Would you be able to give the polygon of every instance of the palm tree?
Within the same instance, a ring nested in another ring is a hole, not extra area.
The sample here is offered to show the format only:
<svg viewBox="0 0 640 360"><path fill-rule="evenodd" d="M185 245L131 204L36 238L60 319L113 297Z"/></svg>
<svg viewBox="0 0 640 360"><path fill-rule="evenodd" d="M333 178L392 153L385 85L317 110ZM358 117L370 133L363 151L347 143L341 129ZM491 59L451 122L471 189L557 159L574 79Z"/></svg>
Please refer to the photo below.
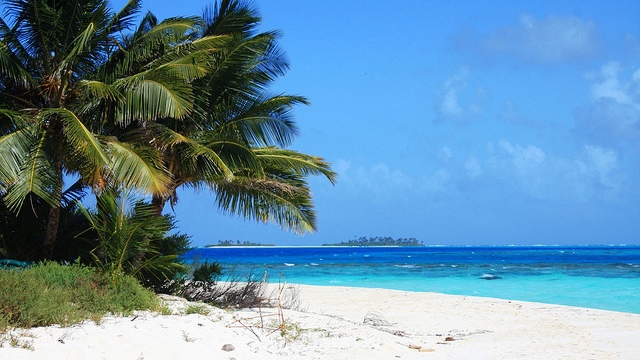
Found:
<svg viewBox="0 0 640 360"><path fill-rule="evenodd" d="M260 20L250 3L233 0L223 0L205 11L199 31L191 34L184 42L197 42L204 38L228 38L227 42L217 50L210 53L206 75L192 82L196 93L193 113L182 119L167 117L128 132L128 141L154 144L162 156L162 162L172 176L166 194L154 194L152 201L157 214L161 214L166 203L175 204L177 200L177 189L183 186L209 189L216 195L219 208L226 212L265 222L273 221L285 228L298 232L311 231L316 228L311 193L305 179L308 174L323 175L333 182L335 177L327 162L319 158L285 149L297 135L297 129L290 116L290 109L298 104L307 104L307 100L299 96L267 94L266 90L271 83L286 72L288 64L277 46L277 32L256 33ZM173 49L165 48L168 57Z"/></svg>
<svg viewBox="0 0 640 360"><path fill-rule="evenodd" d="M137 277L142 281L145 275L156 276L166 279L168 275L182 269L183 265L177 262L177 254L162 254L156 245L165 238L174 225L173 218L166 216L155 216L153 209L150 205L143 202L130 192L110 189L101 193L97 198L96 211L91 211L80 204L80 210L90 224L90 231L97 236L97 245L91 253L95 263L100 270L110 274L116 281L121 275L126 274ZM136 255L140 252L144 252L146 256L142 261L138 260Z"/></svg>
<svg viewBox="0 0 640 360"><path fill-rule="evenodd" d="M45 237L42 246L42 257L49 258L54 248L60 214L60 208L65 178L74 177L97 192L112 184L139 189L147 193L164 194L170 176L160 164L157 152L123 143L104 132L104 124L110 121L125 124L132 121L145 122L168 116L179 119L189 113L191 104L189 82L198 77L200 66L192 57L167 60L155 67L124 76L114 70L111 74L99 73L123 41L121 33L128 28L140 9L141 0L130 0L120 12L112 13L106 0L48 0L38 1L2 0L6 16L0 19L0 188L8 207L18 213L24 204L38 198L50 205ZM194 26L193 21L174 20L157 25L162 28L149 32L169 42Z"/></svg>
<svg viewBox="0 0 640 360"><path fill-rule="evenodd" d="M107 188L134 188L151 195L156 214L160 215L167 201L175 204L177 189L184 186L208 188L216 194L219 207L226 211L263 221L272 221L298 232L315 229L315 217L306 175L321 174L333 182L336 176L324 160L287 149L298 131L290 116L291 106L308 103L302 96L269 95L266 90L275 79L283 74L289 66L277 46L277 32L256 32L260 20L255 10L247 3L236 0L223 0L201 18L171 18L160 22L150 13L142 17L140 24L132 33L123 35L140 11L141 0L131 0L117 13L112 12L106 0L1 0L5 8L5 17L0 19L0 193L9 209L18 213L25 203L45 202L49 206L47 226L42 246L42 257L50 258L55 244L65 180L72 179L99 194Z"/></svg>

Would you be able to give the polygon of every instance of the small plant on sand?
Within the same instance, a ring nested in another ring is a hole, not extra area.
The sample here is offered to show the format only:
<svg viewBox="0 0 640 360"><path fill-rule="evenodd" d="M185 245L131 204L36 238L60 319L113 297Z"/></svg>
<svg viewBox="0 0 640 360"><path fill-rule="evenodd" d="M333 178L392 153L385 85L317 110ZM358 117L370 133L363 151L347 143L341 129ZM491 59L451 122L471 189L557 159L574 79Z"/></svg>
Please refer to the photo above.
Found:
<svg viewBox="0 0 640 360"><path fill-rule="evenodd" d="M208 306L204 304L194 304L192 305L188 305L185 309L184 311L185 315L196 314L204 315L205 316L210 314L210 310Z"/></svg>
<svg viewBox="0 0 640 360"><path fill-rule="evenodd" d="M297 323L286 323L284 324L276 324L280 332L280 336L284 338L287 341L294 341L299 339L303 332L308 331L303 328Z"/></svg>
<svg viewBox="0 0 640 360"><path fill-rule="evenodd" d="M235 322L227 326L230 327L241 327L250 331L259 339L261 338L255 330L259 330L268 336L274 333L279 333L282 338L287 342L293 340L297 340L306 329L301 328L298 324L287 322L284 315L284 309L289 308L285 306L293 306L300 307L300 302L298 297L299 293L296 288L294 292L292 288L287 286L282 273L279 278L278 287L270 297L262 297L258 305L258 315L247 318L236 318ZM269 313L263 312L263 307L274 307L277 309L275 313L271 312ZM266 318L271 318L270 322L264 323ZM266 281L266 273L265 275L265 283Z"/></svg>
<svg viewBox="0 0 640 360"><path fill-rule="evenodd" d="M34 350L33 343L33 339L24 339L27 338L32 338L35 336L26 330L15 330L6 333L0 337L0 348L4 346L6 341L10 347L15 348L19 348L29 350Z"/></svg>
<svg viewBox="0 0 640 360"><path fill-rule="evenodd" d="M183 329L182 333L183 339L186 342L194 342L198 339L189 336L188 333L186 333Z"/></svg>
<svg viewBox="0 0 640 360"><path fill-rule="evenodd" d="M159 313L162 315L172 315L173 313L173 312L170 307L166 306L161 306L159 310Z"/></svg>

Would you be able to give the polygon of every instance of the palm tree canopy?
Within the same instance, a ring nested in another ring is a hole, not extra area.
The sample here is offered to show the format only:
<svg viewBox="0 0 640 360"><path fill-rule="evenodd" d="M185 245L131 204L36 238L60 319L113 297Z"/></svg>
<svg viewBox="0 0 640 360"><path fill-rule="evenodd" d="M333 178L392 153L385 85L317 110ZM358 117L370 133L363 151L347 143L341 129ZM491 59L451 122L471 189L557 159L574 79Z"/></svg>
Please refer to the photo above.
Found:
<svg viewBox="0 0 640 360"><path fill-rule="evenodd" d="M261 221L278 223L285 228L299 232L315 230L315 213L306 176L321 175L334 182L335 174L323 159L288 150L299 131L290 113L294 106L309 102L302 96L268 93L270 85L287 71L289 64L279 46L277 32L259 32L260 17L250 1L221 0L199 17L177 17L159 21L151 12L141 16L141 0L131 0L118 12L113 11L106 0L0 0L5 11L0 19L0 191L8 207L17 212L34 195L51 206L50 224L55 224L63 193L65 175L71 175L98 194L111 187L132 188L152 196L157 210L176 199L176 190L182 186L203 187L214 191L221 210ZM55 238L56 225L46 230Z"/></svg>

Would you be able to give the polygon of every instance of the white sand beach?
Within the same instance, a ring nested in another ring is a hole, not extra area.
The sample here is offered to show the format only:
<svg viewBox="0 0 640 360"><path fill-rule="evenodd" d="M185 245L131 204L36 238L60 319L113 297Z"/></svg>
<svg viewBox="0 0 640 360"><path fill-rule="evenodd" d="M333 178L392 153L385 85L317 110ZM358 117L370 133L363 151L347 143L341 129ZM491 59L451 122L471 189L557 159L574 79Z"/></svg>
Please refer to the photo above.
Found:
<svg viewBox="0 0 640 360"><path fill-rule="evenodd" d="M89 321L66 328L56 326L15 331L4 335L0 359L237 359L553 359L637 359L640 353L640 315L499 299L361 288L288 285L285 292L297 293L297 303L284 303L295 308L282 311L282 319L275 308L230 311L208 307L209 313L184 315L185 309L195 305L178 299L165 300L175 315L162 315L144 312L128 317L106 317L98 324Z"/></svg>

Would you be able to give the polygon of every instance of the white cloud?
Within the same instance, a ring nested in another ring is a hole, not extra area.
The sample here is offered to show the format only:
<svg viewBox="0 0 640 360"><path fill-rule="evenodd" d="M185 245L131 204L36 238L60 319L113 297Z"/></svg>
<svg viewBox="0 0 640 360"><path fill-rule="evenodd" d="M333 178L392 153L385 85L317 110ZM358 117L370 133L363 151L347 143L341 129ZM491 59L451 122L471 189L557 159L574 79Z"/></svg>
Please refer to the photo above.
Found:
<svg viewBox="0 0 640 360"><path fill-rule="evenodd" d="M528 166L532 164L535 165L542 163L545 159L545 155L544 151L534 145L530 145L526 147L522 147L522 146L518 144L514 146L506 140L500 140L499 143L500 147L506 152L511 155L514 163L520 167Z"/></svg>
<svg viewBox="0 0 640 360"><path fill-rule="evenodd" d="M436 96L435 103L435 110L438 116L438 120L442 120L448 118L460 118L476 114L480 112L480 106L471 101L466 101L467 103L463 105L464 94L468 87L468 81L470 74L470 70L466 67L462 67L459 71L443 82Z"/></svg>
<svg viewBox="0 0 640 360"><path fill-rule="evenodd" d="M472 156L466 161L464 166L467 171L468 176L471 178L476 178L482 175L483 174L482 167L478 159L474 156Z"/></svg>
<svg viewBox="0 0 640 360"><path fill-rule="evenodd" d="M502 186L508 187L515 194L521 194L523 201L529 198L545 199L555 201L562 199L577 199L582 200L582 195L576 196L570 189L571 184L567 177L576 172L575 162L554 156L536 145L529 145L513 144L507 140L501 139L496 146L488 146L493 155L490 162L491 166L488 170L488 175L498 179Z"/></svg>
<svg viewBox="0 0 640 360"><path fill-rule="evenodd" d="M370 173L377 181L385 184L395 188L407 188L411 187L412 181L405 173L398 169L393 169L389 168L386 164L381 163L376 165L371 168Z"/></svg>
<svg viewBox="0 0 640 360"><path fill-rule="evenodd" d="M635 103L631 93L632 85L638 82L638 71L634 72L631 81L625 84L620 82L619 76L622 69L620 63L615 61L613 61L604 65L598 73L594 76L589 76L596 78L590 89L592 97L596 100L607 99L611 99L619 103L633 105L634 107L638 107L638 103Z"/></svg>
<svg viewBox="0 0 640 360"><path fill-rule="evenodd" d="M427 194L432 193L445 193L452 189L453 185L452 176L450 172L444 169L437 169L431 174L423 177L421 182L420 191Z"/></svg>
<svg viewBox="0 0 640 360"><path fill-rule="evenodd" d="M618 165L618 161L616 153L612 150L601 148L601 147L586 145L584 148L584 153L582 158L576 162L582 175L590 178L597 179L597 183L611 190L618 190L624 180L624 176L616 172Z"/></svg>
<svg viewBox="0 0 640 360"><path fill-rule="evenodd" d="M361 166L353 166L349 160L340 160L335 162L333 168L339 175L339 179L338 186L345 186L358 191L363 191L379 197L392 197L398 194L399 191L412 188L413 180L401 170L392 168L384 163L379 163L369 167Z"/></svg>
<svg viewBox="0 0 640 360"><path fill-rule="evenodd" d="M546 64L556 64L576 60L580 60L595 54L598 48L597 32L593 22L570 16L566 17L553 16L543 19L538 19L529 15L522 15L517 26L504 28L489 34L485 39L481 40L479 46L483 52L495 55L506 55Z"/></svg>
<svg viewBox="0 0 640 360"><path fill-rule="evenodd" d="M576 109L575 113L576 127L577 132L586 136L590 141L609 146L620 146L622 140L630 140L630 144L637 147L640 140L640 69L629 72L618 62L613 61L606 64L598 71L587 75L587 79L591 81L590 92L593 102Z"/></svg>
<svg viewBox="0 0 640 360"><path fill-rule="evenodd" d="M620 171L617 153L612 149L591 145L584 146L579 153L574 156L564 157L548 152L537 146L514 144L506 140L500 140L496 146L490 146L488 151L493 152L490 169L484 172L511 187L514 191L530 197L554 201L563 200L586 202L596 199L612 200L620 197L625 192L624 187L627 175Z"/></svg>
<svg viewBox="0 0 640 360"><path fill-rule="evenodd" d="M333 164L332 163L333 170L340 175L344 175L351 168L351 164L349 160L340 159Z"/></svg>

